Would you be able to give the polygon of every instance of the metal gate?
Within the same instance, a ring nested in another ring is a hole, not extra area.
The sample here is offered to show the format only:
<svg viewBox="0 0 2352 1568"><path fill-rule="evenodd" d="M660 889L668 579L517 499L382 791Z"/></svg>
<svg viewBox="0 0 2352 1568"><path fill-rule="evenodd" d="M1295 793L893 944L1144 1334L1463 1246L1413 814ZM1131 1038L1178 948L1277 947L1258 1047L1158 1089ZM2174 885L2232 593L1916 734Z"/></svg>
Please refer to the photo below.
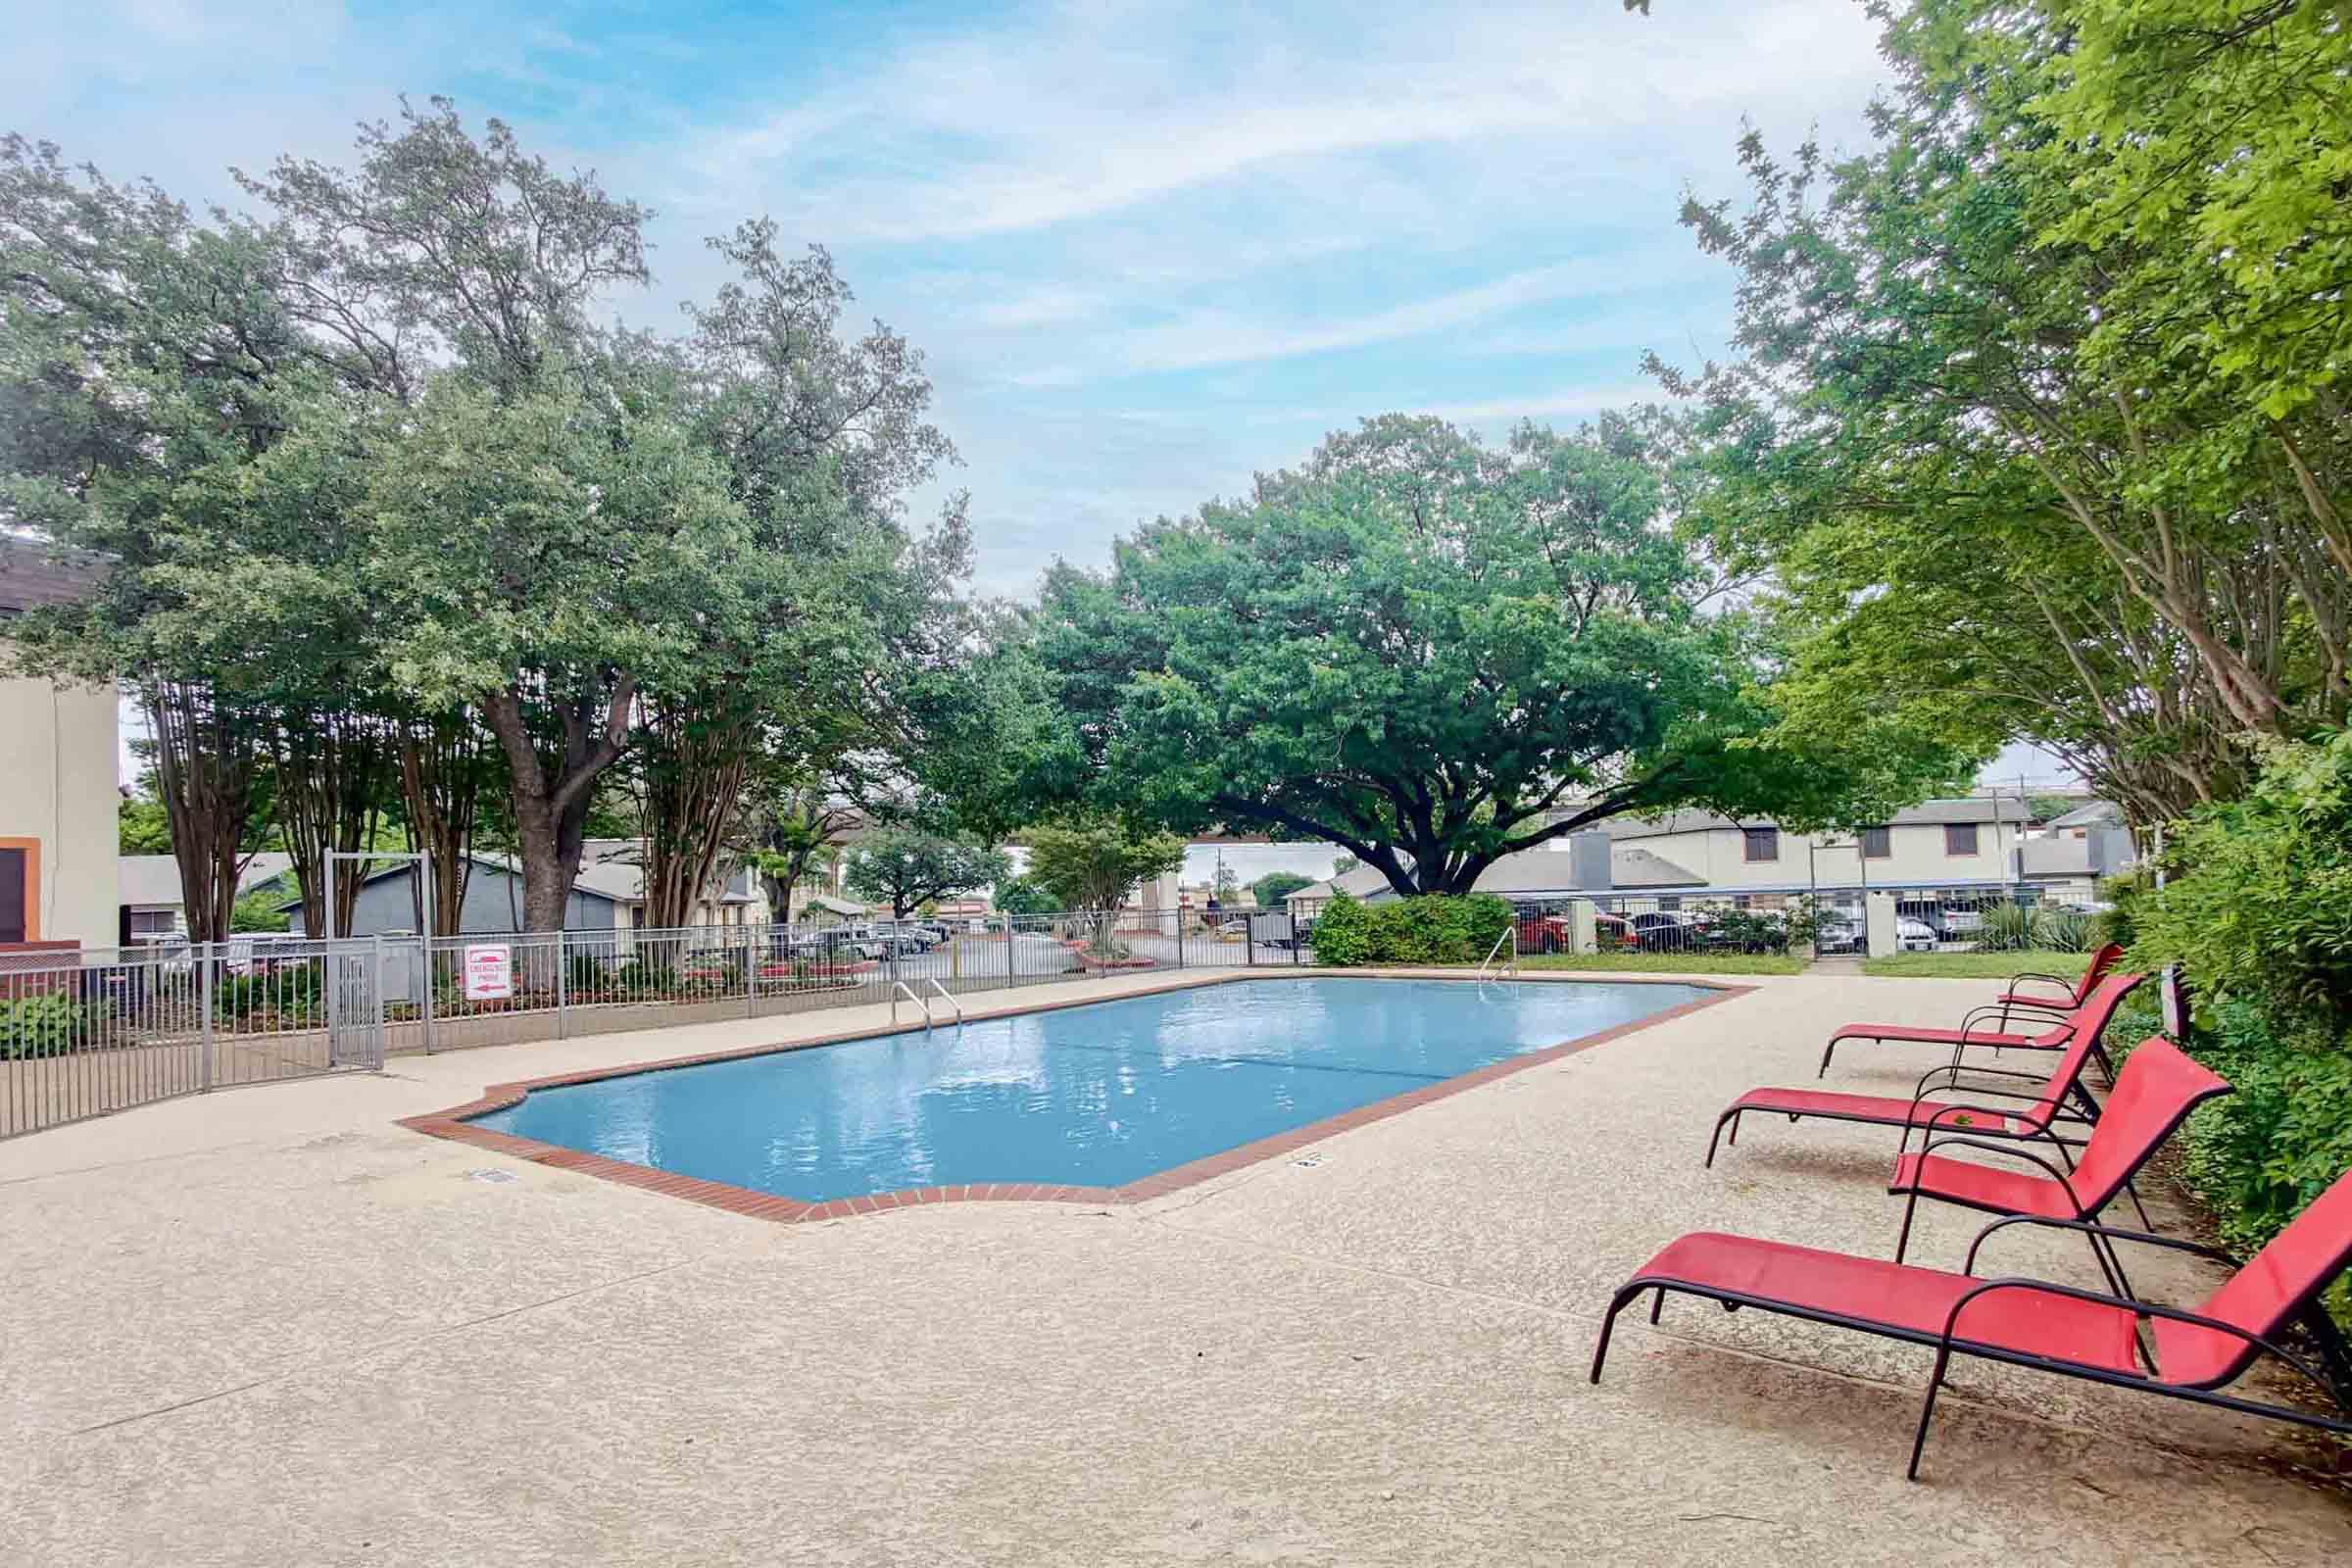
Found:
<svg viewBox="0 0 2352 1568"><path fill-rule="evenodd" d="M349 941L333 944L324 956L329 1066L381 1070L385 1055L381 944L371 941Z"/></svg>

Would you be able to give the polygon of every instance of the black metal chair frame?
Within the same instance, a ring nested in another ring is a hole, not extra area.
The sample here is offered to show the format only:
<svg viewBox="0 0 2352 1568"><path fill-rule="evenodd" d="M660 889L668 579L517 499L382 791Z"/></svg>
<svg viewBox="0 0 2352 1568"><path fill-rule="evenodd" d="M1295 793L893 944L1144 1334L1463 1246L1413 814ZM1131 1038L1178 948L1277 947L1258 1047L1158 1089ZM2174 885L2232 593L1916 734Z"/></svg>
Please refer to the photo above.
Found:
<svg viewBox="0 0 2352 1568"><path fill-rule="evenodd" d="M1959 1353L2293 1423L2342 1435L2352 1435L2352 1420L2214 1393L2244 1373L2242 1364L2223 1377L2197 1384L2170 1384L2145 1374L2121 1372L1967 1340L1955 1334L1960 1312L1972 1301L1994 1291L2022 1289L2128 1309L2142 1319L2162 1318L2221 1332L2280 1359L2327 1392L2346 1417L2352 1417L2352 1354L2318 1301L2330 1280L2305 1301L2293 1320L2315 1341L2319 1367L2265 1337L2220 1320L2136 1298L2018 1277L1987 1279L1954 1303L1936 1336L1866 1318L1797 1306L1761 1297L1680 1282L1636 1281L1620 1289L1612 1298L1596 1346L1589 1381L1598 1384L1617 1316L1644 1291L1655 1291L1649 1321L1657 1324L1668 1291L1716 1300L1730 1312L1747 1306L1934 1348L1937 1352L1910 1453L1905 1479L1916 1481L1933 1411L1952 1354ZM2193 1243L2079 1220L2023 1215L1999 1219L1980 1232L1970 1248L1964 1273L1973 1274L1978 1250L1994 1232L2018 1223L2091 1232L2094 1252L2121 1240L2182 1250L2237 1266L2228 1253Z"/></svg>

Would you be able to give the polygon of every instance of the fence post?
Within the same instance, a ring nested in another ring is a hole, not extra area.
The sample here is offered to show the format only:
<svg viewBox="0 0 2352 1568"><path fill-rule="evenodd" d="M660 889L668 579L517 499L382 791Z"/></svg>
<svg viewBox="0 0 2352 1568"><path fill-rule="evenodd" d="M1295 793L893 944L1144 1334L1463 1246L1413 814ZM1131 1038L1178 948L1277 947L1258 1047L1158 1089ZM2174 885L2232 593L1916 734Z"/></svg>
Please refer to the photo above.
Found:
<svg viewBox="0 0 2352 1568"><path fill-rule="evenodd" d="M1175 928L1176 967L1180 970L1186 967L1184 942L1184 912L1180 905L1174 912Z"/></svg>
<svg viewBox="0 0 2352 1568"><path fill-rule="evenodd" d="M434 965L429 927L419 934L421 990L420 1012L423 1053L428 1055L434 1052Z"/></svg>
<svg viewBox="0 0 2352 1568"><path fill-rule="evenodd" d="M756 954L752 927L748 925L743 928L746 1019L756 1016L756 994L760 964Z"/></svg>
<svg viewBox="0 0 2352 1568"><path fill-rule="evenodd" d="M201 1035L200 1089L209 1091L214 1079L214 975L211 952L213 944L197 944L199 951Z"/></svg>
<svg viewBox="0 0 2352 1568"><path fill-rule="evenodd" d="M386 1017L383 979L383 942L380 932L371 935L370 967L371 990L374 998L374 1014L368 1065L371 1070L381 1072L386 1054L385 1024Z"/></svg>
<svg viewBox="0 0 2352 1568"><path fill-rule="evenodd" d="M567 1003L568 966L566 951L567 932L560 926L555 947L556 970L556 1007L558 1018L558 1040L567 1038L568 1011Z"/></svg>

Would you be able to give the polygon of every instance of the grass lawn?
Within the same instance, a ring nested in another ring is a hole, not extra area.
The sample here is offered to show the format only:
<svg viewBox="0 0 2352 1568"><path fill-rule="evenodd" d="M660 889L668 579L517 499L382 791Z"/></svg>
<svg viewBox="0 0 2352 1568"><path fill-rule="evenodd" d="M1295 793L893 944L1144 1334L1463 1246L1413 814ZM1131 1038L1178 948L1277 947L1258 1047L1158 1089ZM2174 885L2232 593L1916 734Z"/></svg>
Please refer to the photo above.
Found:
<svg viewBox="0 0 2352 1568"><path fill-rule="evenodd" d="M1741 974L1800 974L1807 966L1807 958L1783 955L1641 953L1535 956L1520 958L1521 968L1592 971Z"/></svg>
<svg viewBox="0 0 2352 1568"><path fill-rule="evenodd" d="M1982 953L1903 953L1864 960L1864 973L1875 977L2005 979L2024 972L2058 974L2072 980L2080 976L2087 965L2089 954L2031 950Z"/></svg>

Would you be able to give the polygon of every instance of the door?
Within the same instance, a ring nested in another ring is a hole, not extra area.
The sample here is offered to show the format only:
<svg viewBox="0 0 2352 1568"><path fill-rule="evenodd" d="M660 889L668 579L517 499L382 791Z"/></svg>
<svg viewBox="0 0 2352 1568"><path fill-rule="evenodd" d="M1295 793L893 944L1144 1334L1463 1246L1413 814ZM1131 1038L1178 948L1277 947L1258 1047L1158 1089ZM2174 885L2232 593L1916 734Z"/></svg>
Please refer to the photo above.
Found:
<svg viewBox="0 0 2352 1568"><path fill-rule="evenodd" d="M324 957L328 1021L328 1065L379 1070L384 1060L384 1040L380 956L374 942L339 942L330 946Z"/></svg>
<svg viewBox="0 0 2352 1568"><path fill-rule="evenodd" d="M28 914L33 906L33 890L28 886L30 856L21 848L0 848L0 944L16 944L27 941L29 928Z"/></svg>

